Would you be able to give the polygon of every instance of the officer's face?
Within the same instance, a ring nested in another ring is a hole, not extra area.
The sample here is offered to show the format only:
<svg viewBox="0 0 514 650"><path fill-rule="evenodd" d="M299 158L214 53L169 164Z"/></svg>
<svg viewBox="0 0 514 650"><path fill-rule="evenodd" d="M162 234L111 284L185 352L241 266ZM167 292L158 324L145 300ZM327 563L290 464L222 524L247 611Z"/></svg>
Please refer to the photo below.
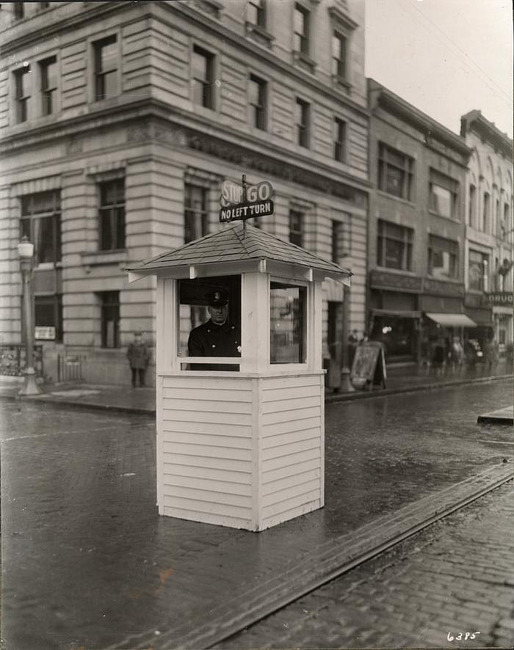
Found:
<svg viewBox="0 0 514 650"><path fill-rule="evenodd" d="M228 304L223 306L209 306L208 309L211 319L215 324L223 324L226 320L228 316Z"/></svg>

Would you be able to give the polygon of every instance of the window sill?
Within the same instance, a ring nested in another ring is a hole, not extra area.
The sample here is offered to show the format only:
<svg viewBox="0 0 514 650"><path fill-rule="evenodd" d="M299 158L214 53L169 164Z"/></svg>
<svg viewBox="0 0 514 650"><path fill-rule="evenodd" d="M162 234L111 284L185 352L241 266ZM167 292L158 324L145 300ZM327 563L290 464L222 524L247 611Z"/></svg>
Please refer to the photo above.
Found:
<svg viewBox="0 0 514 650"><path fill-rule="evenodd" d="M116 264L128 261L128 253L127 249L116 249L118 250L89 252L81 253L82 261L83 265L90 266Z"/></svg>
<svg viewBox="0 0 514 650"><path fill-rule="evenodd" d="M399 275L406 275L412 277L419 277L416 273L412 271L404 270L393 268L383 266L379 266L378 263L376 267L375 267L377 271L386 271L389 273L391 273Z"/></svg>
<svg viewBox="0 0 514 650"><path fill-rule="evenodd" d="M459 219L454 217L445 215L438 213L433 210L429 209L428 212L430 215L445 219L454 223L460 223Z"/></svg>
<svg viewBox="0 0 514 650"><path fill-rule="evenodd" d="M266 29L259 25L254 24L247 21L245 24L246 34L250 36L254 39L259 43L265 46L270 47L272 43L275 39L273 35L269 33Z"/></svg>
<svg viewBox="0 0 514 650"><path fill-rule="evenodd" d="M342 77L339 75L332 75L332 82L333 86L338 87L336 88L342 89L349 94L350 93L352 88L352 83L348 82L346 78Z"/></svg>
<svg viewBox="0 0 514 650"><path fill-rule="evenodd" d="M415 202L410 201L410 200L399 197L393 194L391 194L383 190L378 189L377 192L378 195L385 197L392 200L397 201L409 206L410 207L415 208L416 206Z"/></svg>
<svg viewBox="0 0 514 650"><path fill-rule="evenodd" d="M309 73L314 74L316 67L316 62L307 55L305 53L297 51L293 51L293 62Z"/></svg>

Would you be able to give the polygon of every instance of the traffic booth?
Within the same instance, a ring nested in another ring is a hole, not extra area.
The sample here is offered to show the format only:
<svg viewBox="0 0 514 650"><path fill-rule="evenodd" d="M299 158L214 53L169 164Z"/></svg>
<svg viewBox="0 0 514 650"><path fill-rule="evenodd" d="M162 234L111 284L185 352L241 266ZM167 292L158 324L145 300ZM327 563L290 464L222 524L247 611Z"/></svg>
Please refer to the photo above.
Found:
<svg viewBox="0 0 514 650"><path fill-rule="evenodd" d="M129 282L148 275L157 275L156 385L157 389L157 495L159 514L258 532L324 506L324 372L322 368L322 281L328 277L348 284L351 272L250 225L238 223L130 268ZM208 321L206 296L219 289L229 294L229 319L241 332L240 357L189 357L187 343L190 327Z"/></svg>

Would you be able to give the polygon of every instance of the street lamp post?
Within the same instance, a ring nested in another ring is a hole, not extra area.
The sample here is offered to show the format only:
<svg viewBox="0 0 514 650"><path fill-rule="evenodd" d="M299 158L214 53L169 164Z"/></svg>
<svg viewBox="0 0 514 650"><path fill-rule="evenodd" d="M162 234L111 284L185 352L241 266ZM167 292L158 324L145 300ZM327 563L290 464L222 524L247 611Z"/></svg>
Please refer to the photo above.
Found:
<svg viewBox="0 0 514 650"><path fill-rule="evenodd" d="M18 245L18 250L22 275L25 328L26 356L25 382L18 395L36 395L42 392L36 382L34 363L34 330L32 304L33 283L33 266L34 246L25 235Z"/></svg>

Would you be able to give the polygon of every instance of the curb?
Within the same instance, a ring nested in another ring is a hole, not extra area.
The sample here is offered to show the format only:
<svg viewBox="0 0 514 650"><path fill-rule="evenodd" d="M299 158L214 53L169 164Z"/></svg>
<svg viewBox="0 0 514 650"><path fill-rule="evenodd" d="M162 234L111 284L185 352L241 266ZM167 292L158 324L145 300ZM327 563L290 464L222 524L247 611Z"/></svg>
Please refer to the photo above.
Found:
<svg viewBox="0 0 514 650"><path fill-rule="evenodd" d="M121 650L130 647L149 646L161 650L195 650L212 647L260 620L402 541L514 478L514 467L507 468L504 463L492 467L471 478L405 506L392 515L386 515L348 534L342 535L322 544L301 558L290 562L280 574L276 574L261 584L234 595L233 599L209 611L210 620L205 623L205 610L192 612L187 624L180 624L156 637L153 629L134 635L110 646L105 650Z"/></svg>
<svg viewBox="0 0 514 650"><path fill-rule="evenodd" d="M405 394L424 391L428 391L457 386L467 385L512 379L512 374L487 377L482 377L465 380L451 381L388 389L383 389L379 391L365 391L353 393L344 393L325 396L325 404L366 399L385 397L392 395ZM63 407L82 410L107 410L112 412L131 413L150 416L155 416L156 409L95 403L54 400L49 396L35 397L26 397L14 395L0 395L0 399L6 399L12 401L27 401L48 404L54 407Z"/></svg>
<svg viewBox="0 0 514 650"><path fill-rule="evenodd" d="M381 397L405 393L419 392L425 390L434 390L442 388L482 383L485 383L514 378L511 374L486 377L482 377L464 380L449 381L398 388L384 389L377 391L365 391L353 393L329 395L325 397L325 403L330 403L342 401L348 401Z"/></svg>

